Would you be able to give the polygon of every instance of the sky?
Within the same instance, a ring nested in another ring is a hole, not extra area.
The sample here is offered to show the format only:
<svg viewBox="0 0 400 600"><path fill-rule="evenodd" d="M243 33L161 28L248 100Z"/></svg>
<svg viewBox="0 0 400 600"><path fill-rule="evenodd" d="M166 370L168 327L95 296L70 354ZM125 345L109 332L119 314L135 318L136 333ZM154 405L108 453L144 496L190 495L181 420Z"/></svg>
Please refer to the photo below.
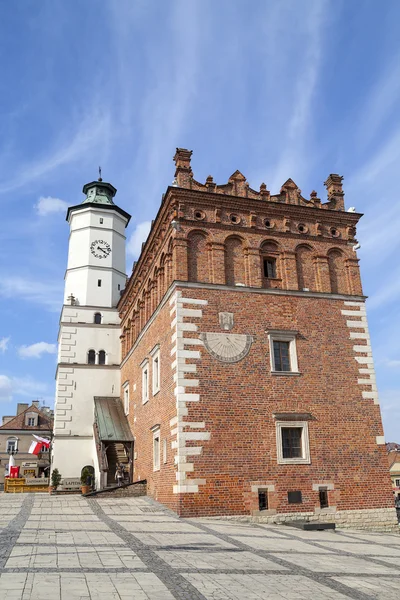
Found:
<svg viewBox="0 0 400 600"><path fill-rule="evenodd" d="M54 401L57 334L67 256L69 227L65 220L66 207L83 201L82 185L97 178L100 164L104 179L118 188L116 202L133 216L128 229L127 268L129 274L165 191L175 175L172 159L176 146L193 149L192 165L196 179L203 182L210 173L217 183L225 183L238 168L256 190L262 181L273 194L291 176L307 198L314 188L322 199L327 198L323 183L330 172L344 175L345 205L365 214L358 228L359 254L368 313L386 440L400 442L400 261L400 212L399 189L400 155L400 4L397 0L352 2L344 0L218 0L87 0L78 3L61 0L27 0L16 3L2 3L0 26L0 330L0 415L14 414L16 403L39 399L50 406Z"/></svg>

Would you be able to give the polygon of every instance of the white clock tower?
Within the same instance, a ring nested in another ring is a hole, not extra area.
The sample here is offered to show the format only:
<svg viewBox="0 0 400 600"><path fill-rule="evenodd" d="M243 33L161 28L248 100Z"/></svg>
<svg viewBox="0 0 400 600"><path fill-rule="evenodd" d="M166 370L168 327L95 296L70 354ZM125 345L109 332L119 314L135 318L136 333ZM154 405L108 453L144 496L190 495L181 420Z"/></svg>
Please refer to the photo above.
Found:
<svg viewBox="0 0 400 600"><path fill-rule="evenodd" d="M56 377L56 395L52 469L57 468L64 479L80 477L83 467L94 468L97 486L100 478L98 452L94 432L94 397L118 398L120 390L120 321L116 307L126 281L125 258L125 229L129 222L130 215L113 203L116 188L100 179L84 186L83 191L87 198L80 204L70 207L67 212L67 220L70 226L68 264L65 276L65 290L58 339L58 363Z"/></svg>

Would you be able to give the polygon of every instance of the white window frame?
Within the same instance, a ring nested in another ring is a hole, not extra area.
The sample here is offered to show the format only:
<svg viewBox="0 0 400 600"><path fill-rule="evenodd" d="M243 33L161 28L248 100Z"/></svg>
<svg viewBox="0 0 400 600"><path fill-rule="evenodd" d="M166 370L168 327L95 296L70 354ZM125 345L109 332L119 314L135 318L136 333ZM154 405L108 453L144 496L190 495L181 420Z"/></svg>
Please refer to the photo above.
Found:
<svg viewBox="0 0 400 600"><path fill-rule="evenodd" d="M396 487L400 487L400 479L395 479L395 485Z"/></svg>
<svg viewBox="0 0 400 600"><path fill-rule="evenodd" d="M152 392L153 396L157 394L160 390L160 348L157 344L150 353L152 357Z"/></svg>
<svg viewBox="0 0 400 600"><path fill-rule="evenodd" d="M18 438L14 437L11 437L7 439L6 446L6 452L8 452L10 450L9 445L10 442L15 444L14 450L18 450Z"/></svg>
<svg viewBox="0 0 400 600"><path fill-rule="evenodd" d="M165 437L163 440L163 463L166 464L167 464L167 440Z"/></svg>
<svg viewBox="0 0 400 600"><path fill-rule="evenodd" d="M141 363L143 364L139 365L141 366L142 372L142 403L145 404L148 402L149 398L149 360L147 359Z"/></svg>
<svg viewBox="0 0 400 600"><path fill-rule="evenodd" d="M129 392L129 381L128 381L123 384L123 393L124 407L124 411L125 415L128 415L129 413L130 393Z"/></svg>
<svg viewBox="0 0 400 600"><path fill-rule="evenodd" d="M161 465L161 443L160 426L158 425L152 428L153 436L153 472L160 471ZM156 440L158 440L158 449L156 446Z"/></svg>
<svg viewBox="0 0 400 600"><path fill-rule="evenodd" d="M269 341L270 357L271 374L287 375L294 374L299 374L298 365L296 343L296 337L299 333L296 331L289 331L269 330L267 332ZM273 345L274 341L289 342L289 349L290 371L276 371L275 366L274 348Z"/></svg>
<svg viewBox="0 0 400 600"><path fill-rule="evenodd" d="M33 417L28 417L28 424L26 425L31 426L35 426L35 418ZM31 424L30 421L33 421Z"/></svg>
<svg viewBox="0 0 400 600"><path fill-rule="evenodd" d="M276 422L276 435L277 457L277 464L311 464L309 441L308 421L290 421L282 420ZM283 428L302 428L302 434L301 438L302 444L302 457L290 458L283 458L282 430Z"/></svg>

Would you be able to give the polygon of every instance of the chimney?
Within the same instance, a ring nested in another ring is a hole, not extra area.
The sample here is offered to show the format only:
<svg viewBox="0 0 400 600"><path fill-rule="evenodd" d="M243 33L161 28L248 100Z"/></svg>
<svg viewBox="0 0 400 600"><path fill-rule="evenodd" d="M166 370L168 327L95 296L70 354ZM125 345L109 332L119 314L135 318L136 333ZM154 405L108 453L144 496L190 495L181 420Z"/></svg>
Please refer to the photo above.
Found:
<svg viewBox="0 0 400 600"><path fill-rule="evenodd" d="M326 186L328 194L328 201L332 203L332 208L338 210L344 210L344 194L342 185L343 177L337 174L330 174L324 184Z"/></svg>
<svg viewBox="0 0 400 600"><path fill-rule="evenodd" d="M2 419L2 425L4 425L10 421L15 417L12 416L3 416Z"/></svg>
<svg viewBox="0 0 400 600"><path fill-rule="evenodd" d="M21 414L23 412L29 408L29 404L23 403L18 403L17 406L17 415Z"/></svg>
<svg viewBox="0 0 400 600"><path fill-rule="evenodd" d="M34 400L33 402L32 400L32 404L35 408L39 409L39 404L40 404L39 400Z"/></svg>
<svg viewBox="0 0 400 600"><path fill-rule="evenodd" d="M190 182L193 176L193 173L191 167L191 161L192 151L185 149L181 148L177 148L175 155L173 159L176 165L175 178L178 187L190 188Z"/></svg>

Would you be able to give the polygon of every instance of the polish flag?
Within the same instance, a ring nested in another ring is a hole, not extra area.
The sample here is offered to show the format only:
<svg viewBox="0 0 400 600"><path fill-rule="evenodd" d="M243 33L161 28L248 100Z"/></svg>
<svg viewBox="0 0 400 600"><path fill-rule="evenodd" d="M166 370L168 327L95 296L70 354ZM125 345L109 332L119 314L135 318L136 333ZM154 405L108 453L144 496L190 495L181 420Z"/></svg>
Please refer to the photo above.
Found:
<svg viewBox="0 0 400 600"><path fill-rule="evenodd" d="M47 448L51 447L50 446L50 440L34 435L32 436L36 439L32 442L28 451L31 454L37 455L42 451L43 445Z"/></svg>

